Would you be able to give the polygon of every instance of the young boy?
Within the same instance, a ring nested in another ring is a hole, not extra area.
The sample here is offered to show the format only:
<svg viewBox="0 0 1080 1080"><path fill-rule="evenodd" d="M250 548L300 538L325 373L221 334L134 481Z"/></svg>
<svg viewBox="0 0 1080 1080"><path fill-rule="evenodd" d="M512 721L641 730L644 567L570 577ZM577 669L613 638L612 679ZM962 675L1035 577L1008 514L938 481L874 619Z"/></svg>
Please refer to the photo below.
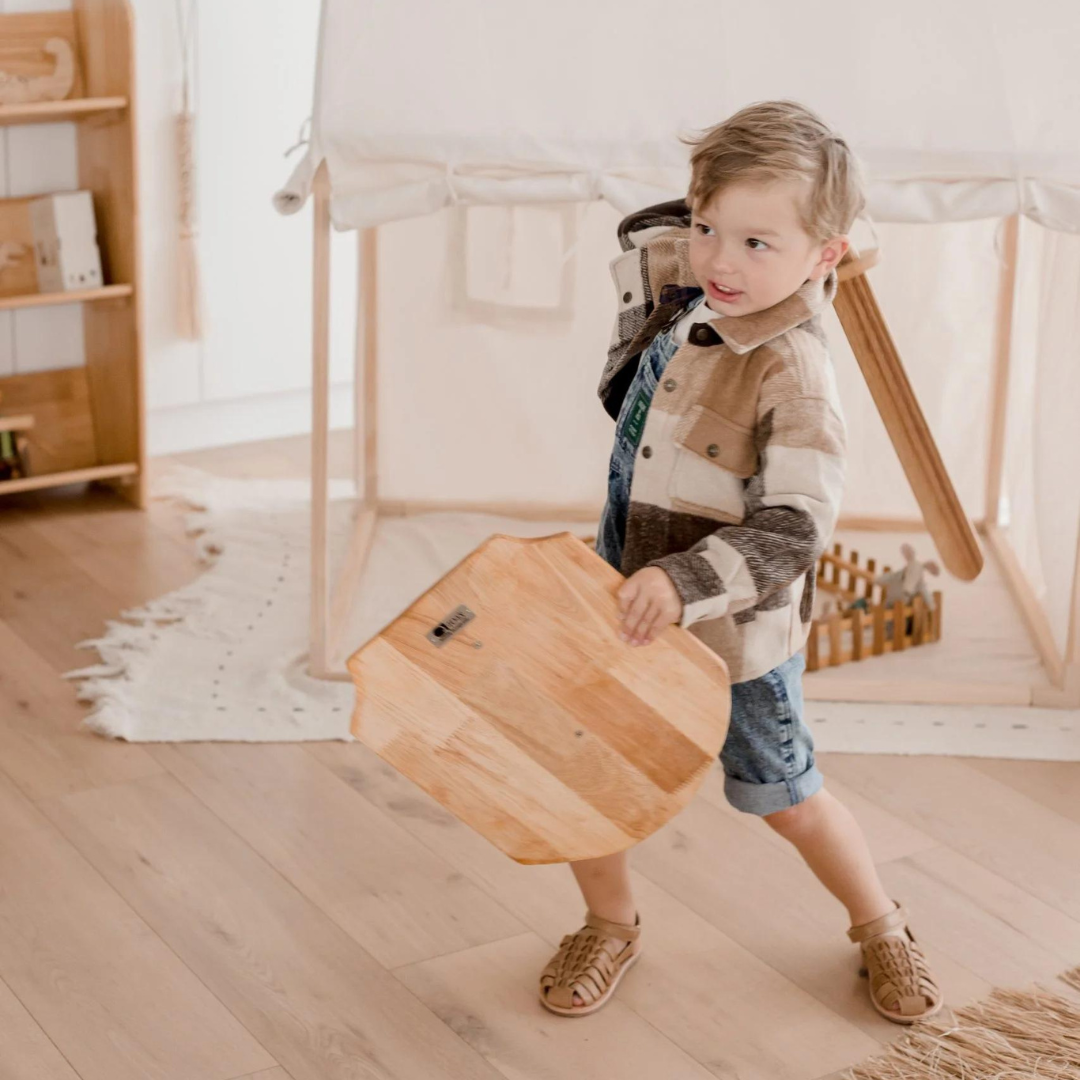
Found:
<svg viewBox="0 0 1080 1080"><path fill-rule="evenodd" d="M729 803L758 816L795 845L819 880L848 909L850 941L860 943L872 1004L886 1018L904 1024L939 1011L943 999L901 907L884 892L862 831L849 811L824 788L802 712L801 677L815 589L815 565L834 528L844 482L845 427L820 315L837 293L837 265L850 245L846 235L865 203L858 162L845 143L808 109L788 100L750 105L694 141L688 197L631 214L618 228L623 253L612 262L620 311L598 393L617 427L596 551L628 578L618 592L622 637L632 646L647 646L671 622L689 629L724 658L732 680L730 727L720 756ZM563 1016L583 1016L603 1006L640 951L641 924L630 889L627 852L571 865L587 906L585 926L566 938L539 980L542 1004Z"/></svg>

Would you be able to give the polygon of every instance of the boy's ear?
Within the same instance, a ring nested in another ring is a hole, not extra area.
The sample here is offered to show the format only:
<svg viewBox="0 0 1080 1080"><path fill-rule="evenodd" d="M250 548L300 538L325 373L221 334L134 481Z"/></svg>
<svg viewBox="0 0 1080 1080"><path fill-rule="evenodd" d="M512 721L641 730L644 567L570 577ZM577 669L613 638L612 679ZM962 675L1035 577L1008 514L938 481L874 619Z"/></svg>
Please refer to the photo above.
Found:
<svg viewBox="0 0 1080 1080"><path fill-rule="evenodd" d="M850 246L850 242L847 236L839 236L826 241L821 247L821 254L818 262L811 274L811 280L820 280L825 278L837 265L844 256Z"/></svg>
<svg viewBox="0 0 1080 1080"><path fill-rule="evenodd" d="M847 236L839 236L827 241L822 252L822 263L827 264L827 272L835 268L844 256L850 246L850 242Z"/></svg>

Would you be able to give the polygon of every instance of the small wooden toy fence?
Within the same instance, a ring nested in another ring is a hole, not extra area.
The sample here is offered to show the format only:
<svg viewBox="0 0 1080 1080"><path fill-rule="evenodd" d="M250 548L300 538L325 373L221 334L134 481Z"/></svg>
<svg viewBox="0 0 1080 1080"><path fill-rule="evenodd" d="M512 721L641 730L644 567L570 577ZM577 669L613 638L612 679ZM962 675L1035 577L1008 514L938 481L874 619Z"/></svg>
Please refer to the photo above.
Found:
<svg viewBox="0 0 1080 1080"><path fill-rule="evenodd" d="M854 551L845 559L842 544L836 543L832 553L825 552L817 563L817 588L836 597L842 610L813 621L805 648L807 672L828 667L938 641L941 633L942 595L940 591L933 592L934 610L930 611L921 596L916 596L910 604L900 601L887 607L884 600L885 588L873 582L879 574L891 572L888 565L878 572L875 559L868 559L865 567L859 566L859 554ZM861 600L865 602L866 609L851 606Z"/></svg>

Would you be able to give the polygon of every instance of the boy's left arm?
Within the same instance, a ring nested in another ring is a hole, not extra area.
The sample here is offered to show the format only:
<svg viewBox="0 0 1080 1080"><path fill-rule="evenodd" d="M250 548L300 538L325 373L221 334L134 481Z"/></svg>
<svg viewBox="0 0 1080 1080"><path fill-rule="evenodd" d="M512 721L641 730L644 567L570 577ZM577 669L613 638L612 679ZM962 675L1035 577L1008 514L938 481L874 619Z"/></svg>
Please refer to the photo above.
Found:
<svg viewBox="0 0 1080 1080"><path fill-rule="evenodd" d="M619 594L628 598L623 617L633 639L651 640L635 610L641 607L636 595L643 586L650 590L650 606L659 606L662 618L675 611L674 596L681 602L681 612L667 620L683 627L753 607L779 589L788 587L812 568L828 542L838 517L845 472L846 433L842 417L826 397L799 395L770 403L757 428L769 434L760 452L760 468L747 489L747 514L739 525L722 525L687 551L656 558L626 582ZM670 582L659 581L653 568L663 569ZM657 633L665 624L658 619L648 621Z"/></svg>

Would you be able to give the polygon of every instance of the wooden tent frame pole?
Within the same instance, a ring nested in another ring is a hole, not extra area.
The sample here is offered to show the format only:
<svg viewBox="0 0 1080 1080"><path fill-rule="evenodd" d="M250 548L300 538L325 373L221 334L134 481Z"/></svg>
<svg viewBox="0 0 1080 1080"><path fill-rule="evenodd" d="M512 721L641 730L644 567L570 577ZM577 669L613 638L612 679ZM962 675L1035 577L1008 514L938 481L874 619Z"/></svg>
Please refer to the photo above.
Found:
<svg viewBox="0 0 1080 1080"><path fill-rule="evenodd" d="M346 642L349 614L373 545L379 510L377 359L377 284L378 236L376 226L359 230L357 241L357 295L353 377L353 472L354 490L359 503L338 581L332 591L327 633L326 664L328 678L347 679L345 663L349 651Z"/></svg>
<svg viewBox="0 0 1080 1080"><path fill-rule="evenodd" d="M1066 665L1080 669L1080 529L1078 529L1076 558L1075 562L1067 647L1066 652Z"/></svg>
<svg viewBox="0 0 1080 1080"><path fill-rule="evenodd" d="M1000 510L1004 479L1004 460L1007 419L1008 391L1010 380L1013 326L1016 297L1016 281L1020 222L1019 215L1011 215L1003 221L1003 257L996 305L997 317L994 342L994 380L991 392L991 407L987 467L987 492L984 518L989 525L998 526L1002 524Z"/></svg>
<svg viewBox="0 0 1080 1080"><path fill-rule="evenodd" d="M312 423L311 464L311 549L310 556L311 586L309 640L309 673L316 678L331 677L327 651L329 599L330 594L328 536L328 487L330 284L330 221L329 208L330 190L327 166L324 160L319 166L313 179Z"/></svg>
<svg viewBox="0 0 1080 1080"><path fill-rule="evenodd" d="M1074 567L1065 659L1063 694L1065 702L1073 707L1080 707L1080 528L1078 526L1077 547Z"/></svg>

